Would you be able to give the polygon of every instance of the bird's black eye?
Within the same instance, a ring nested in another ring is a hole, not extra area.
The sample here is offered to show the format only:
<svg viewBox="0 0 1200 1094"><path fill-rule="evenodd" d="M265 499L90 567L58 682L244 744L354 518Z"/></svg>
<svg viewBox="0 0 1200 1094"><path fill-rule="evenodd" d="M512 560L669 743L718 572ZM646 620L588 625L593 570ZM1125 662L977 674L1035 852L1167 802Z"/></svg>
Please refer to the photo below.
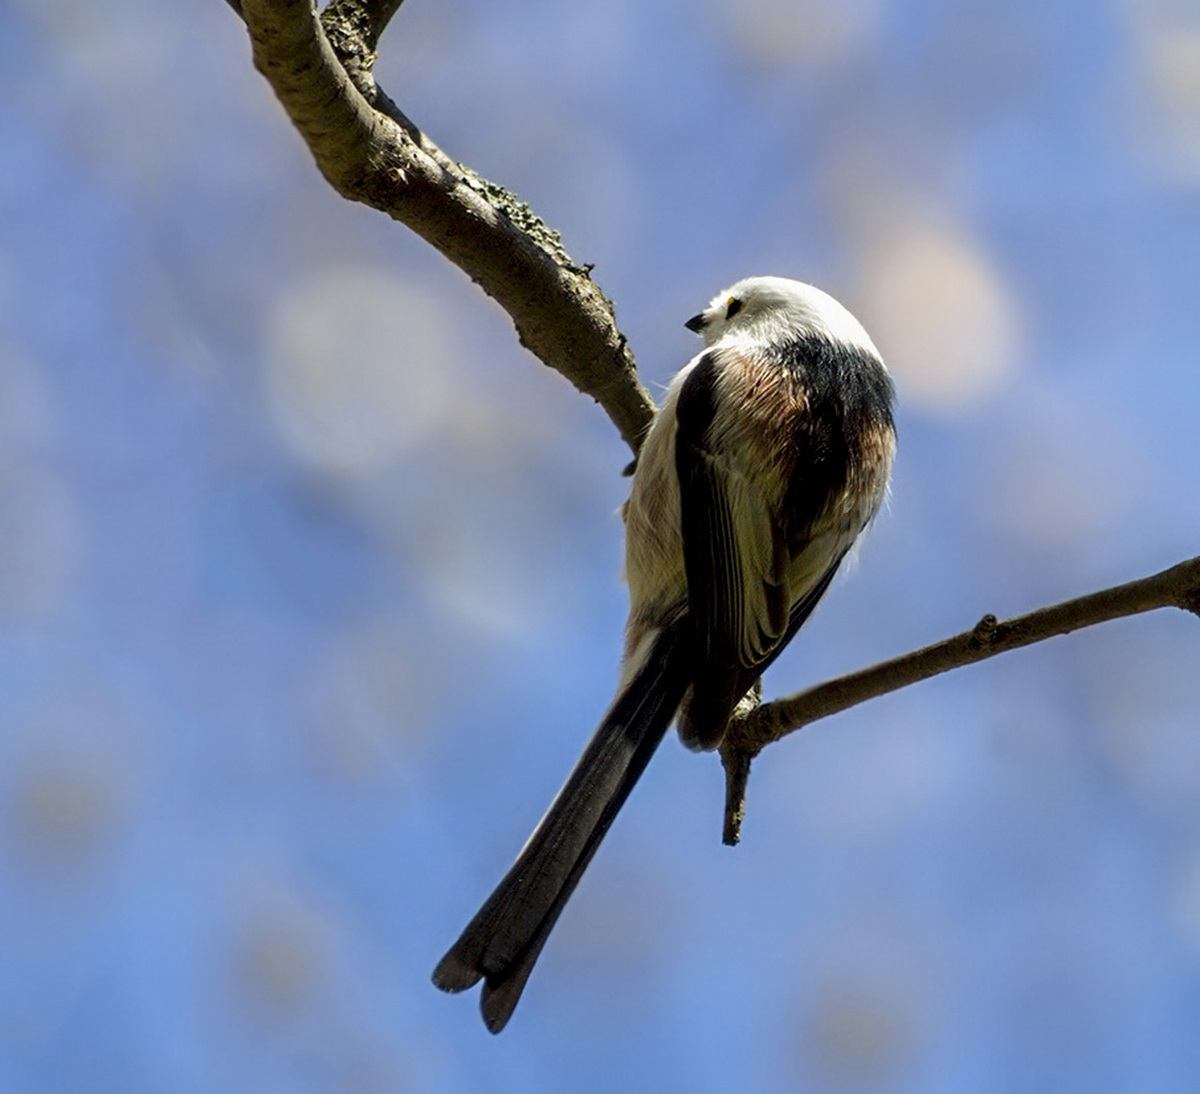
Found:
<svg viewBox="0 0 1200 1094"><path fill-rule="evenodd" d="M735 296L728 299L725 317L726 322L731 319L743 308L743 301Z"/></svg>

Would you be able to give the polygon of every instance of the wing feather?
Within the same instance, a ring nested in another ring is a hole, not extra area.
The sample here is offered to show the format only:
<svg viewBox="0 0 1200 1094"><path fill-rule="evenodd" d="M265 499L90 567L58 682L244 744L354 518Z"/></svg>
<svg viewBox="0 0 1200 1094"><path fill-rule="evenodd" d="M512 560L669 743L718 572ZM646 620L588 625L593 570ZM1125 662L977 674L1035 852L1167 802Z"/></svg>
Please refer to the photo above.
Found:
<svg viewBox="0 0 1200 1094"><path fill-rule="evenodd" d="M787 632L790 620L790 599L786 581L787 549L778 534L771 503L739 460L740 453L716 445L713 430L721 371L729 365L710 352L698 362L682 385L677 404L676 465L680 487L681 527L690 616L693 628L696 669L689 712L690 734L702 747L714 744L734 707L757 675L757 667L770 657Z"/></svg>

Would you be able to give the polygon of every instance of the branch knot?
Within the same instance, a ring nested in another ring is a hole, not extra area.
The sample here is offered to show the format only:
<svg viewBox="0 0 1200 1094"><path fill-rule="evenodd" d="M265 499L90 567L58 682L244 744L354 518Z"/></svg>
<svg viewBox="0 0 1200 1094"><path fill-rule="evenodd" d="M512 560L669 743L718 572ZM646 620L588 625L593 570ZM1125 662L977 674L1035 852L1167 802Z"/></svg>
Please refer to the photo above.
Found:
<svg viewBox="0 0 1200 1094"><path fill-rule="evenodd" d="M971 645L976 648L984 647L990 645L995 639L1000 626L997 617L990 613L982 617L972 630L970 640Z"/></svg>

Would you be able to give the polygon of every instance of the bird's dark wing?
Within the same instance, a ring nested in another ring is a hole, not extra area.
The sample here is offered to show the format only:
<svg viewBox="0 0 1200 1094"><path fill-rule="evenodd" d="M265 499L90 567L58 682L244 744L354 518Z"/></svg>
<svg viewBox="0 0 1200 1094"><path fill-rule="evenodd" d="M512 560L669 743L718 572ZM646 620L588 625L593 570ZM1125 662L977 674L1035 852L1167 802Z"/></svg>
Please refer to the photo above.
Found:
<svg viewBox="0 0 1200 1094"><path fill-rule="evenodd" d="M689 588L689 606L701 639L701 657L723 656L745 667L753 667L774 647L786 628L789 616L779 539L772 513L738 464L735 453L721 450L714 442L715 400L720 371L715 354L707 354L696 364L682 385L677 404L676 466L680 484L683 545Z"/></svg>
<svg viewBox="0 0 1200 1094"><path fill-rule="evenodd" d="M788 552L778 533L778 525L760 492L739 466L736 453L714 443L713 429L722 369L731 365L713 352L702 356L683 382L677 401L676 465L680 487L681 527L694 646L693 693L684 730L688 742L705 748L715 746L731 712L789 630L792 603L787 578Z"/></svg>

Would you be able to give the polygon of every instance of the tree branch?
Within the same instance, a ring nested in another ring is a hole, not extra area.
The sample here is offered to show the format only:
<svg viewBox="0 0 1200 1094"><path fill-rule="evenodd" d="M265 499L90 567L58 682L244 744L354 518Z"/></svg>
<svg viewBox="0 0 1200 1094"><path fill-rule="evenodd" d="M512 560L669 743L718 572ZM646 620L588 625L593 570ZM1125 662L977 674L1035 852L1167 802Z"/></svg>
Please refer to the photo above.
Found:
<svg viewBox="0 0 1200 1094"><path fill-rule="evenodd" d="M729 845L738 842L751 760L766 746L803 727L871 699L960 667L1093 625L1166 607L1176 607L1200 615L1200 556L1153 575L1001 622L987 614L974 628L943 641L862 670L828 681L792 696L763 705L731 726L720 749L727 776L724 840Z"/></svg>
<svg viewBox="0 0 1200 1094"><path fill-rule="evenodd" d="M613 305L590 278L590 267L575 265L556 234L511 193L484 180L443 153L376 87L372 73L377 39L401 0L336 0L319 20L309 0L226 0L247 22L255 62L309 147L323 176L341 196L376 208L412 229L462 270L505 309L514 321L520 343L599 403L635 453L654 413L654 402L637 378L632 354L616 325Z"/></svg>
<svg viewBox="0 0 1200 1094"><path fill-rule="evenodd" d="M402 4L404 0L361 0L364 9L368 20L368 30L366 34L366 43L372 51L377 45L379 38L383 31Z"/></svg>
<svg viewBox="0 0 1200 1094"><path fill-rule="evenodd" d="M383 94L374 81L373 71L379 37L403 0L332 0L320 15L320 22L338 59L358 89L371 104L383 109L377 99ZM390 107L399 112L391 100L383 96ZM405 129L412 125L405 118ZM395 116L388 110L383 110L391 116Z"/></svg>

